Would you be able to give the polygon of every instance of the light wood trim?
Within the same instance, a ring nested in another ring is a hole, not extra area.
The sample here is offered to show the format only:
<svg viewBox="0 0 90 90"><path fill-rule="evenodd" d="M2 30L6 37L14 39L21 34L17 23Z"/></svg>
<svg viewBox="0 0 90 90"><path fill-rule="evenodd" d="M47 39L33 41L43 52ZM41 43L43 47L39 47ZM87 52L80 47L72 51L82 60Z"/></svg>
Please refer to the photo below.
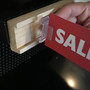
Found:
<svg viewBox="0 0 90 90"><path fill-rule="evenodd" d="M10 44L11 50L15 52L20 54L24 52L37 45L38 43L39 45L38 39L40 38L41 34L42 30L41 32L42 27L40 23L39 22L42 18L48 15L52 12L55 12L59 9L64 5L69 3L73 1L74 0L70 0L66 1L60 1L55 3L39 9L32 12L30 12L26 14L20 16L7 21L8 28L10 40Z"/></svg>

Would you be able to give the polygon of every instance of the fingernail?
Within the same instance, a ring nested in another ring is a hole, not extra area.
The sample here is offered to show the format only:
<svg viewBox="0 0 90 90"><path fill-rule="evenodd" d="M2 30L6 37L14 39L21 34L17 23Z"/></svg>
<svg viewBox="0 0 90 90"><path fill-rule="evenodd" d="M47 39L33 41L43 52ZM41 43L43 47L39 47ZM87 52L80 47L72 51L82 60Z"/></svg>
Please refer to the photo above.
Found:
<svg viewBox="0 0 90 90"><path fill-rule="evenodd" d="M68 21L70 21L74 23L78 22L77 21L77 18L75 17L71 18L68 18Z"/></svg>

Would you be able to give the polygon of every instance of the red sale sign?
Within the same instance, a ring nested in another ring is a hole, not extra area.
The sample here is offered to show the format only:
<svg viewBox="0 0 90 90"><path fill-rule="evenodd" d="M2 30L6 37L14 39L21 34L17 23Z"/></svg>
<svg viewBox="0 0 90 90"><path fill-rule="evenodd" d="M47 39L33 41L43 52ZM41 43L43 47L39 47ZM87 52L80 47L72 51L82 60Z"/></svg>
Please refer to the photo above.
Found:
<svg viewBox="0 0 90 90"><path fill-rule="evenodd" d="M88 71L90 71L90 30L86 29L86 28L81 26L68 21L61 18L53 14L50 14L49 25L47 33L47 35L45 43L46 46L56 51L57 52L70 60L75 63L82 67Z"/></svg>

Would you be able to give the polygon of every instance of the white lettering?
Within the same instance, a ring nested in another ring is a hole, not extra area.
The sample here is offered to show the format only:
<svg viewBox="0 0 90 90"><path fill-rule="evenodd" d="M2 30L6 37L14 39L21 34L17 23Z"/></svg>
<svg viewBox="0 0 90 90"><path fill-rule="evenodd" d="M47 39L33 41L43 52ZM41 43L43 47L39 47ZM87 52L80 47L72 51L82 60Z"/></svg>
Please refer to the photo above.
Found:
<svg viewBox="0 0 90 90"><path fill-rule="evenodd" d="M89 61L90 59L90 47L87 54L87 57L86 55L83 51L84 46L85 42L84 40L80 39L79 45L76 47L76 37L74 35L70 34L64 43L64 37L62 36L65 36L65 31L61 29L58 29L56 33L57 35L55 38L55 39L59 44L63 44L63 46L68 47L68 45L71 49L71 50L75 52L83 57L86 57ZM77 52L76 50L77 47Z"/></svg>
<svg viewBox="0 0 90 90"><path fill-rule="evenodd" d="M78 54L84 57L86 57L84 56L87 55L82 52L85 42L84 40L80 40L77 51L77 55Z"/></svg>
<svg viewBox="0 0 90 90"><path fill-rule="evenodd" d="M58 29L57 32L56 32L58 36L58 38L56 36L55 39L58 43L63 44L64 41L64 38L63 37L61 34L65 35L65 32L62 29ZM58 38L59 38L59 39Z"/></svg>
<svg viewBox="0 0 90 90"><path fill-rule="evenodd" d="M89 60L90 60L90 47L86 58Z"/></svg>
<svg viewBox="0 0 90 90"><path fill-rule="evenodd" d="M70 34L66 41L65 40L64 46L66 47L70 46L72 51L76 52L75 51L75 36Z"/></svg>

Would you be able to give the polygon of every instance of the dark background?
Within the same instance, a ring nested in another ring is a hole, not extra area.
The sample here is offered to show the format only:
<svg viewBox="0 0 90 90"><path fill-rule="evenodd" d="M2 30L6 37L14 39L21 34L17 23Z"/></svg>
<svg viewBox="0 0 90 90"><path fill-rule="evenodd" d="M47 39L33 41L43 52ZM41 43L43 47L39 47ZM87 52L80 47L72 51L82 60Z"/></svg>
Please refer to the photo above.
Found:
<svg viewBox="0 0 90 90"><path fill-rule="evenodd" d="M6 89L11 90L23 89L28 90L28 89L33 90L40 89L44 90L43 89L65 90L90 90L90 73L82 68L75 64L69 60L62 56L50 49L46 47L45 49L36 54L32 57L20 65L15 68L15 69L10 71L1 77L0 82L0 90ZM74 84L74 86L72 87L68 84L68 80L71 80Z"/></svg>

